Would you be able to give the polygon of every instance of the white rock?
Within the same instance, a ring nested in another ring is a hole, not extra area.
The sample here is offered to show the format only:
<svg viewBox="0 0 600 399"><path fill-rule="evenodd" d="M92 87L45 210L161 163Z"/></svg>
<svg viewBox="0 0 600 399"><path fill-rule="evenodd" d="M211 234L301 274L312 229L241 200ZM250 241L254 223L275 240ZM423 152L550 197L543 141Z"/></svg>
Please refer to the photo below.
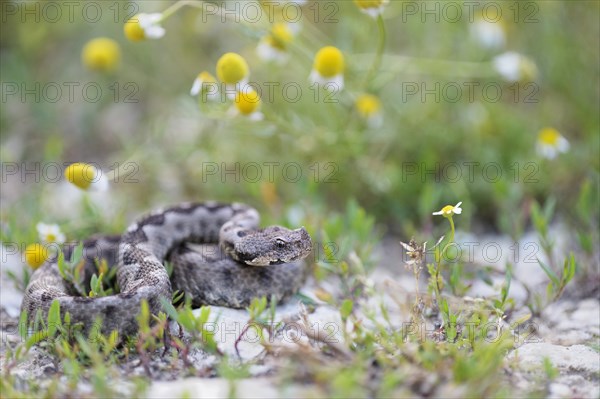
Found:
<svg viewBox="0 0 600 399"><path fill-rule="evenodd" d="M172 381L161 381L153 382L149 389L147 397L150 399L157 398L175 398L179 397L196 398L225 398L233 396L240 398L279 398L281 396L271 379L265 378L256 378L252 379L238 380L232 385L228 380L221 378L189 378L185 379Z"/></svg>
<svg viewBox="0 0 600 399"><path fill-rule="evenodd" d="M10 317L14 318L18 318L20 314L20 307L23 297L23 293L15 287L14 283L8 276L7 272L11 272L19 278L22 278L24 268L29 267L22 262L21 252L16 247L10 246L6 247L4 242L0 247L0 256L2 260L0 268L0 285L2 288L0 291L0 306L2 306Z"/></svg>
<svg viewBox="0 0 600 399"><path fill-rule="evenodd" d="M548 358L554 366L560 369L575 371L581 371L591 373L596 373L600 372L600 356L598 352L587 346L583 345L574 345L568 347L546 343L530 343L522 346L512 351L507 357L510 360L516 360L520 366L526 369L534 369L539 367L543 364L544 358Z"/></svg>

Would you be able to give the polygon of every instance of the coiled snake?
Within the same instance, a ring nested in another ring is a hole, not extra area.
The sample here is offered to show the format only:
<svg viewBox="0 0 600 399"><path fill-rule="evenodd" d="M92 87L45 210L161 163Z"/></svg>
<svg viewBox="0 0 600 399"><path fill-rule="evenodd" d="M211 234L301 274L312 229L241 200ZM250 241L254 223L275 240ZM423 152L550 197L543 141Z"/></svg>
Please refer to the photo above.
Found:
<svg viewBox="0 0 600 399"><path fill-rule="evenodd" d="M25 292L22 307L31 322L39 310L46 316L52 302L58 299L62 315L69 311L72 323L82 323L87 333L98 318L102 319L101 332L106 333L116 330L122 335L134 334L138 327L137 315L140 311L141 301L146 300L152 313L156 315L161 309L161 298L171 299L173 288L192 296L192 306L216 305L243 309L255 297L267 296L282 300L296 293L303 283L307 274L307 268L301 260L311 252L311 238L304 228L291 230L277 225L258 230L259 213L248 205L237 203L227 204L212 202L185 203L152 212L133 223L122 236L107 236L84 240L83 284L89 289L90 279L96 271L95 261L105 258L109 265L116 265L119 294L95 298L78 296L75 286L61 277L55 258L48 261L33 274ZM171 279L164 265L166 259L174 266ZM74 251L73 246L64 248L65 257L69 259ZM198 251L191 249L187 242L203 244Z"/></svg>

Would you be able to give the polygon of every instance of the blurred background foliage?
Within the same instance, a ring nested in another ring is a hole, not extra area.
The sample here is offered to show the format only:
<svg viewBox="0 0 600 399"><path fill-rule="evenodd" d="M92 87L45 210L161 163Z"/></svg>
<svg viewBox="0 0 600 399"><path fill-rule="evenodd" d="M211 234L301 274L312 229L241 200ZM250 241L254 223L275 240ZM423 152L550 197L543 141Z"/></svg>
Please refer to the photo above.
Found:
<svg viewBox="0 0 600 399"><path fill-rule="evenodd" d="M134 215L154 206L186 200L215 199L226 201L249 201L274 219L302 220L313 210L343 209L352 198L393 231L411 234L431 227L431 212L462 200L465 214L462 224L476 231L494 229L517 236L526 228L530 202L555 197L559 212L577 224L576 205L584 186L597 204L599 161L599 61L600 52L599 3L595 1L477 2L476 14L492 2L501 7L504 44L495 48L484 47L472 33L466 5L456 1L464 15L455 22L443 17L444 2L391 1L382 13L387 37L382 64L371 81L364 84L380 38L376 19L361 13L353 1L309 1L302 5L303 21L289 48L289 59L283 64L263 61L256 53L257 44L270 28L269 21L237 23L186 6L162 23L167 33L162 39L130 43L123 35L123 23L135 12L161 12L174 3L165 1L96 2L102 16L94 23L81 16L85 3L75 2L72 21L65 3L57 2L63 16L54 22L24 11L47 3L2 2L0 60L3 97L0 119L3 162L31 165L36 162L95 162L111 178L111 190L98 201L108 210L101 228L120 231ZM250 65L250 80L262 87L262 122L228 114L229 103L206 106L189 94L193 80L202 69L214 74L216 61L226 52L240 53ZM79 216L71 206L61 215L52 205L69 203L61 185L3 174L2 214L17 213L21 229L31 228L39 219L63 223ZM316 51L327 44L338 47L346 57L345 88L332 96L337 103L325 103L326 92L313 90L308 79ZM104 36L118 41L122 55L117 69L108 73L92 72L81 63L81 51L88 40ZM536 72L516 83L506 81L493 68L492 59L505 51L516 51L535 63ZM548 126L556 128L570 143L569 151L553 159L543 159L535 150L539 130ZM357 115L354 102L365 91L380 97L384 123L372 128ZM298 102L286 101L281 86L297 82L303 93ZM63 89L59 102L45 101L42 89L54 81ZM86 100L82 88L93 81L103 90L98 102ZM489 82L502 89L501 99L490 101L480 89ZM263 165L261 179L244 178L243 167L252 163ZM440 89L450 84L462 88L462 98L457 101ZM297 163L303 175L295 182L296 165L285 174L284 165ZM265 161L279 163L271 181ZM70 102L66 82L79 83ZM269 99L267 82L281 83ZM42 98L22 92L37 86ZM473 101L469 99L467 84L475 84ZM235 8L235 2L218 2L223 7ZM414 96L407 91L416 84L420 89ZM225 170L235 170L239 173L220 175ZM468 164L475 165L471 180ZM457 165L463 176L455 179ZM207 173L217 164L217 174ZM435 93L423 95L422 87Z"/></svg>

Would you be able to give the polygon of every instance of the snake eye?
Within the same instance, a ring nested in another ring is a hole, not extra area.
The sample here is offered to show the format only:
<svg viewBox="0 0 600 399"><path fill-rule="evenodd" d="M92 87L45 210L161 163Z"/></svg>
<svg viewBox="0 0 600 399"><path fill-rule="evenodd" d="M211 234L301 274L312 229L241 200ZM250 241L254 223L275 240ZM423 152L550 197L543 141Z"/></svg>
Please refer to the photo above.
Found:
<svg viewBox="0 0 600 399"><path fill-rule="evenodd" d="M276 243L277 247L282 248L284 248L286 244L286 241L280 238L276 238Z"/></svg>

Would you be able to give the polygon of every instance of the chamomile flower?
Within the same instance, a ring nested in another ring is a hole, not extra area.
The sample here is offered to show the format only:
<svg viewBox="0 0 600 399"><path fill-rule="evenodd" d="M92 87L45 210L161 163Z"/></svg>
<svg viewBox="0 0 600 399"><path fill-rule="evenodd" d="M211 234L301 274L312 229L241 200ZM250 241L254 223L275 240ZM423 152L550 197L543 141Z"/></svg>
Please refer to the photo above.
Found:
<svg viewBox="0 0 600 399"><path fill-rule="evenodd" d="M118 43L111 39L102 37L88 41L83 48L81 56L83 64L91 70L104 72L114 70L118 65L120 58L120 48Z"/></svg>
<svg viewBox="0 0 600 399"><path fill-rule="evenodd" d="M501 48L504 46L506 39L505 29L503 23L500 21L493 22L486 19L479 15L470 27L470 33L474 40L476 40L482 47L492 49Z"/></svg>
<svg viewBox="0 0 600 399"><path fill-rule="evenodd" d="M91 191L104 191L108 189L108 181L102 172L93 165L84 163L73 163L66 168L64 173L65 177L68 181L82 190Z"/></svg>
<svg viewBox="0 0 600 399"><path fill-rule="evenodd" d="M389 1L387 0L354 0L354 2L360 11L375 18L381 14Z"/></svg>
<svg viewBox="0 0 600 399"><path fill-rule="evenodd" d="M193 97L201 94L205 95L207 100L215 101L219 99L219 94L217 82L216 78L213 75L206 71L199 73L193 83L190 93Z"/></svg>
<svg viewBox="0 0 600 399"><path fill-rule="evenodd" d="M494 69L506 80L510 82L516 82L529 79L534 79L537 74L537 67L530 59L516 52L506 52L495 57L492 62Z"/></svg>
<svg viewBox="0 0 600 399"><path fill-rule="evenodd" d="M450 205L444 206L441 210L437 212L433 212L432 215L441 215L447 218L451 217L454 214L461 214L463 209L459 206L463 203L461 201L454 206Z"/></svg>
<svg viewBox="0 0 600 399"><path fill-rule="evenodd" d="M288 49L289 44L293 39L293 32L288 23L278 22L273 24L270 33L261 39L257 47L257 53L262 60L269 61L274 61L280 63L285 62L288 58L287 47Z"/></svg>
<svg viewBox="0 0 600 399"><path fill-rule="evenodd" d="M363 94L357 97L355 102L355 106L359 116L366 122L368 126L372 128L376 128L381 126L383 122L383 115L381 109L381 102L378 97L370 94Z"/></svg>
<svg viewBox="0 0 600 399"><path fill-rule="evenodd" d="M166 32L164 28L159 25L163 17L162 13L151 13L149 14L141 13L136 15L127 21L124 26L124 33L128 40L135 42L147 39L158 39L163 37Z"/></svg>
<svg viewBox="0 0 600 399"><path fill-rule="evenodd" d="M242 91L246 88L248 82L249 68L245 59L237 53L230 52L221 56L216 65L216 71L218 79L225 84L225 89L228 95L228 97L235 98L237 92Z"/></svg>
<svg viewBox="0 0 600 399"><path fill-rule="evenodd" d="M38 243L34 243L27 246L24 252L25 261L29 266L35 270L41 266L49 258L50 252L46 246L42 244Z"/></svg>
<svg viewBox="0 0 600 399"><path fill-rule="evenodd" d="M253 89L249 88L249 89L237 92L234 100L235 106L235 113L247 117L251 120L256 121L262 120L265 116L258 110L260 109L261 101L259 94Z"/></svg>
<svg viewBox="0 0 600 399"><path fill-rule="evenodd" d="M328 46L320 49L315 56L313 68L309 78L312 83L316 83L322 85L326 88L332 85L339 90L343 89L344 83L344 75L345 63L343 54L339 49L333 46Z"/></svg>
<svg viewBox="0 0 600 399"><path fill-rule="evenodd" d="M548 159L553 159L560 153L568 151L569 147L569 143L555 128L543 128L538 134L536 146L537 153Z"/></svg>
<svg viewBox="0 0 600 399"><path fill-rule="evenodd" d="M46 224L41 222L36 224L36 229L39 235L41 241L45 243L52 243L61 244L65 242L65 235L61 231L59 226L55 224Z"/></svg>

